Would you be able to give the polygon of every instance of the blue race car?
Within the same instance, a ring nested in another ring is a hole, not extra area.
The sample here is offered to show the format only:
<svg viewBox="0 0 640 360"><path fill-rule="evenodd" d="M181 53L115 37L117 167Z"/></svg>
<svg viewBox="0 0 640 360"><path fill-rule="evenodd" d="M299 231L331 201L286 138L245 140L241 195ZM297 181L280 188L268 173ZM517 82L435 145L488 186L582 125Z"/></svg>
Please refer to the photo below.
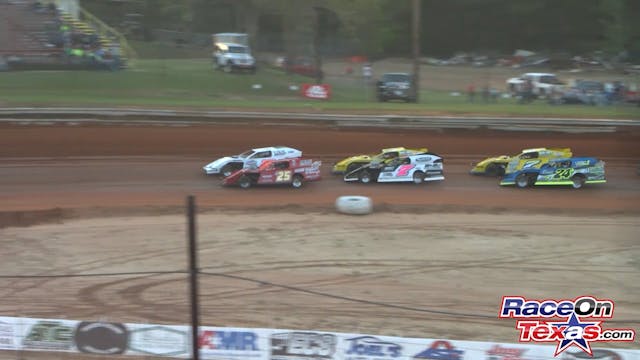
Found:
<svg viewBox="0 0 640 360"><path fill-rule="evenodd" d="M554 159L545 164L538 169L534 168L524 168L514 172L505 174L499 185L505 186L514 185L520 188L524 188L536 185L570 185L576 189L582 188L584 184L601 183L606 183L604 164L605 166L605 162L592 157L575 157L571 158L564 158Z"/></svg>

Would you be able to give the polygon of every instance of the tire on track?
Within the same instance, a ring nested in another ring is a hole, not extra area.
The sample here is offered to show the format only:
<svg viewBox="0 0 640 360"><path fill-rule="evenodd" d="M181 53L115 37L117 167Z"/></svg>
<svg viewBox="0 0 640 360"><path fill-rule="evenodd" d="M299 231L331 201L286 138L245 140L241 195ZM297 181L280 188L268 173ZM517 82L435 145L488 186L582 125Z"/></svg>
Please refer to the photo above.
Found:
<svg viewBox="0 0 640 360"><path fill-rule="evenodd" d="M335 206L337 211L344 214L357 215L366 215L372 213L373 209L373 205L372 201L369 197L361 196L355 196L341 196L336 199Z"/></svg>

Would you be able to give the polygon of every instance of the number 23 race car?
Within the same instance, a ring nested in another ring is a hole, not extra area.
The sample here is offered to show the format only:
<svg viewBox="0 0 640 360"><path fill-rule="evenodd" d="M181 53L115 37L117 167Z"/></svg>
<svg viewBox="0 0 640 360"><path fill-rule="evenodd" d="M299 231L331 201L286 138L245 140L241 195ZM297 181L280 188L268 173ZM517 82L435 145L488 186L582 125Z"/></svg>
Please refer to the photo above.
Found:
<svg viewBox="0 0 640 360"><path fill-rule="evenodd" d="M301 188L304 182L320 180L321 178L320 171L321 161L315 161L311 159L293 158L294 159L272 160L265 161L257 168L244 168L233 173L229 176L223 179L223 184L228 186L235 185L245 189L249 188L254 185L279 184L289 184L295 188Z"/></svg>
<svg viewBox="0 0 640 360"><path fill-rule="evenodd" d="M585 184L606 183L605 175L604 162L592 157L576 157L574 158L568 158L552 160L538 168L526 168L508 174L501 180L500 185L515 185L520 188L543 185L570 185L576 189L582 188Z"/></svg>

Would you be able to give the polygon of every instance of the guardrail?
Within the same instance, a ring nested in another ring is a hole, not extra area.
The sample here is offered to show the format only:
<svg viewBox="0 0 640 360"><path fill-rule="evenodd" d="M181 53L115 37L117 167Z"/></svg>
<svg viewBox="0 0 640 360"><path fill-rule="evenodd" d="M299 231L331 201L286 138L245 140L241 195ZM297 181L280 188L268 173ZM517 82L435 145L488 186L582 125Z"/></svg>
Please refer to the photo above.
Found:
<svg viewBox="0 0 640 360"><path fill-rule="evenodd" d="M308 122L323 123L343 127L370 127L432 129L442 129L453 128L466 129L485 128L498 130L521 131L591 132L614 132L624 128L640 126L640 119L597 119L563 118L512 117L470 116L426 116L389 114L371 115L345 114L330 114L287 112L271 112L216 110L173 110L163 109L111 108L39 108L21 107L19 108L0 108L0 121L32 121L64 122L72 120L76 122L100 122L154 124L208 124L245 121L269 121L273 125L281 125L294 122Z"/></svg>

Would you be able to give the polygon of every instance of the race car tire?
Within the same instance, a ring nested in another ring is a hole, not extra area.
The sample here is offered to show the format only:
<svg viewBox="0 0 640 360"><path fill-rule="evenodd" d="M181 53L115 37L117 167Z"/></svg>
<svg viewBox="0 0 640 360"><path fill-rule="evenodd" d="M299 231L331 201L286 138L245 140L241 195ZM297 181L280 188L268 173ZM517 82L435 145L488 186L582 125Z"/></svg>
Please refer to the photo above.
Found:
<svg viewBox="0 0 640 360"><path fill-rule="evenodd" d="M364 215L372 213L373 209L372 201L369 197L361 196L342 196L338 197L335 203L336 210L341 213L353 215Z"/></svg>
<svg viewBox="0 0 640 360"><path fill-rule="evenodd" d="M295 175L292 180L292 187L297 188L299 188L303 186L303 177L300 175Z"/></svg>
<svg viewBox="0 0 640 360"><path fill-rule="evenodd" d="M233 173L233 167L230 165L232 164L227 164L220 169L220 173L223 177L227 177Z"/></svg>
<svg viewBox="0 0 640 360"><path fill-rule="evenodd" d="M577 174L579 175L574 175L571 179L572 183L572 187L575 189L579 189L583 187L585 183L586 180L584 176Z"/></svg>
<svg viewBox="0 0 640 360"><path fill-rule="evenodd" d="M359 179L361 183L366 184L371 183L371 175L368 171L364 170L366 171L361 171L359 175Z"/></svg>
<svg viewBox="0 0 640 360"><path fill-rule="evenodd" d="M503 176L505 172L505 170L503 166L494 163L490 163L492 164L487 165L486 169L485 173L489 176Z"/></svg>
<svg viewBox="0 0 640 360"><path fill-rule="evenodd" d="M529 175L527 174L521 174L517 176L515 180L515 183L518 188L525 188L530 186L530 182Z"/></svg>
<svg viewBox="0 0 640 360"><path fill-rule="evenodd" d="M252 182L251 178L245 175L244 175L238 180L238 184L241 188L246 189L250 188L252 184Z"/></svg>
<svg viewBox="0 0 640 360"><path fill-rule="evenodd" d="M420 171L416 171L413 175L413 183L416 184L420 184L424 182L425 173L424 175L424 173Z"/></svg>
<svg viewBox="0 0 640 360"><path fill-rule="evenodd" d="M347 174L359 168L364 165L361 163L352 163L347 166L345 173Z"/></svg>

